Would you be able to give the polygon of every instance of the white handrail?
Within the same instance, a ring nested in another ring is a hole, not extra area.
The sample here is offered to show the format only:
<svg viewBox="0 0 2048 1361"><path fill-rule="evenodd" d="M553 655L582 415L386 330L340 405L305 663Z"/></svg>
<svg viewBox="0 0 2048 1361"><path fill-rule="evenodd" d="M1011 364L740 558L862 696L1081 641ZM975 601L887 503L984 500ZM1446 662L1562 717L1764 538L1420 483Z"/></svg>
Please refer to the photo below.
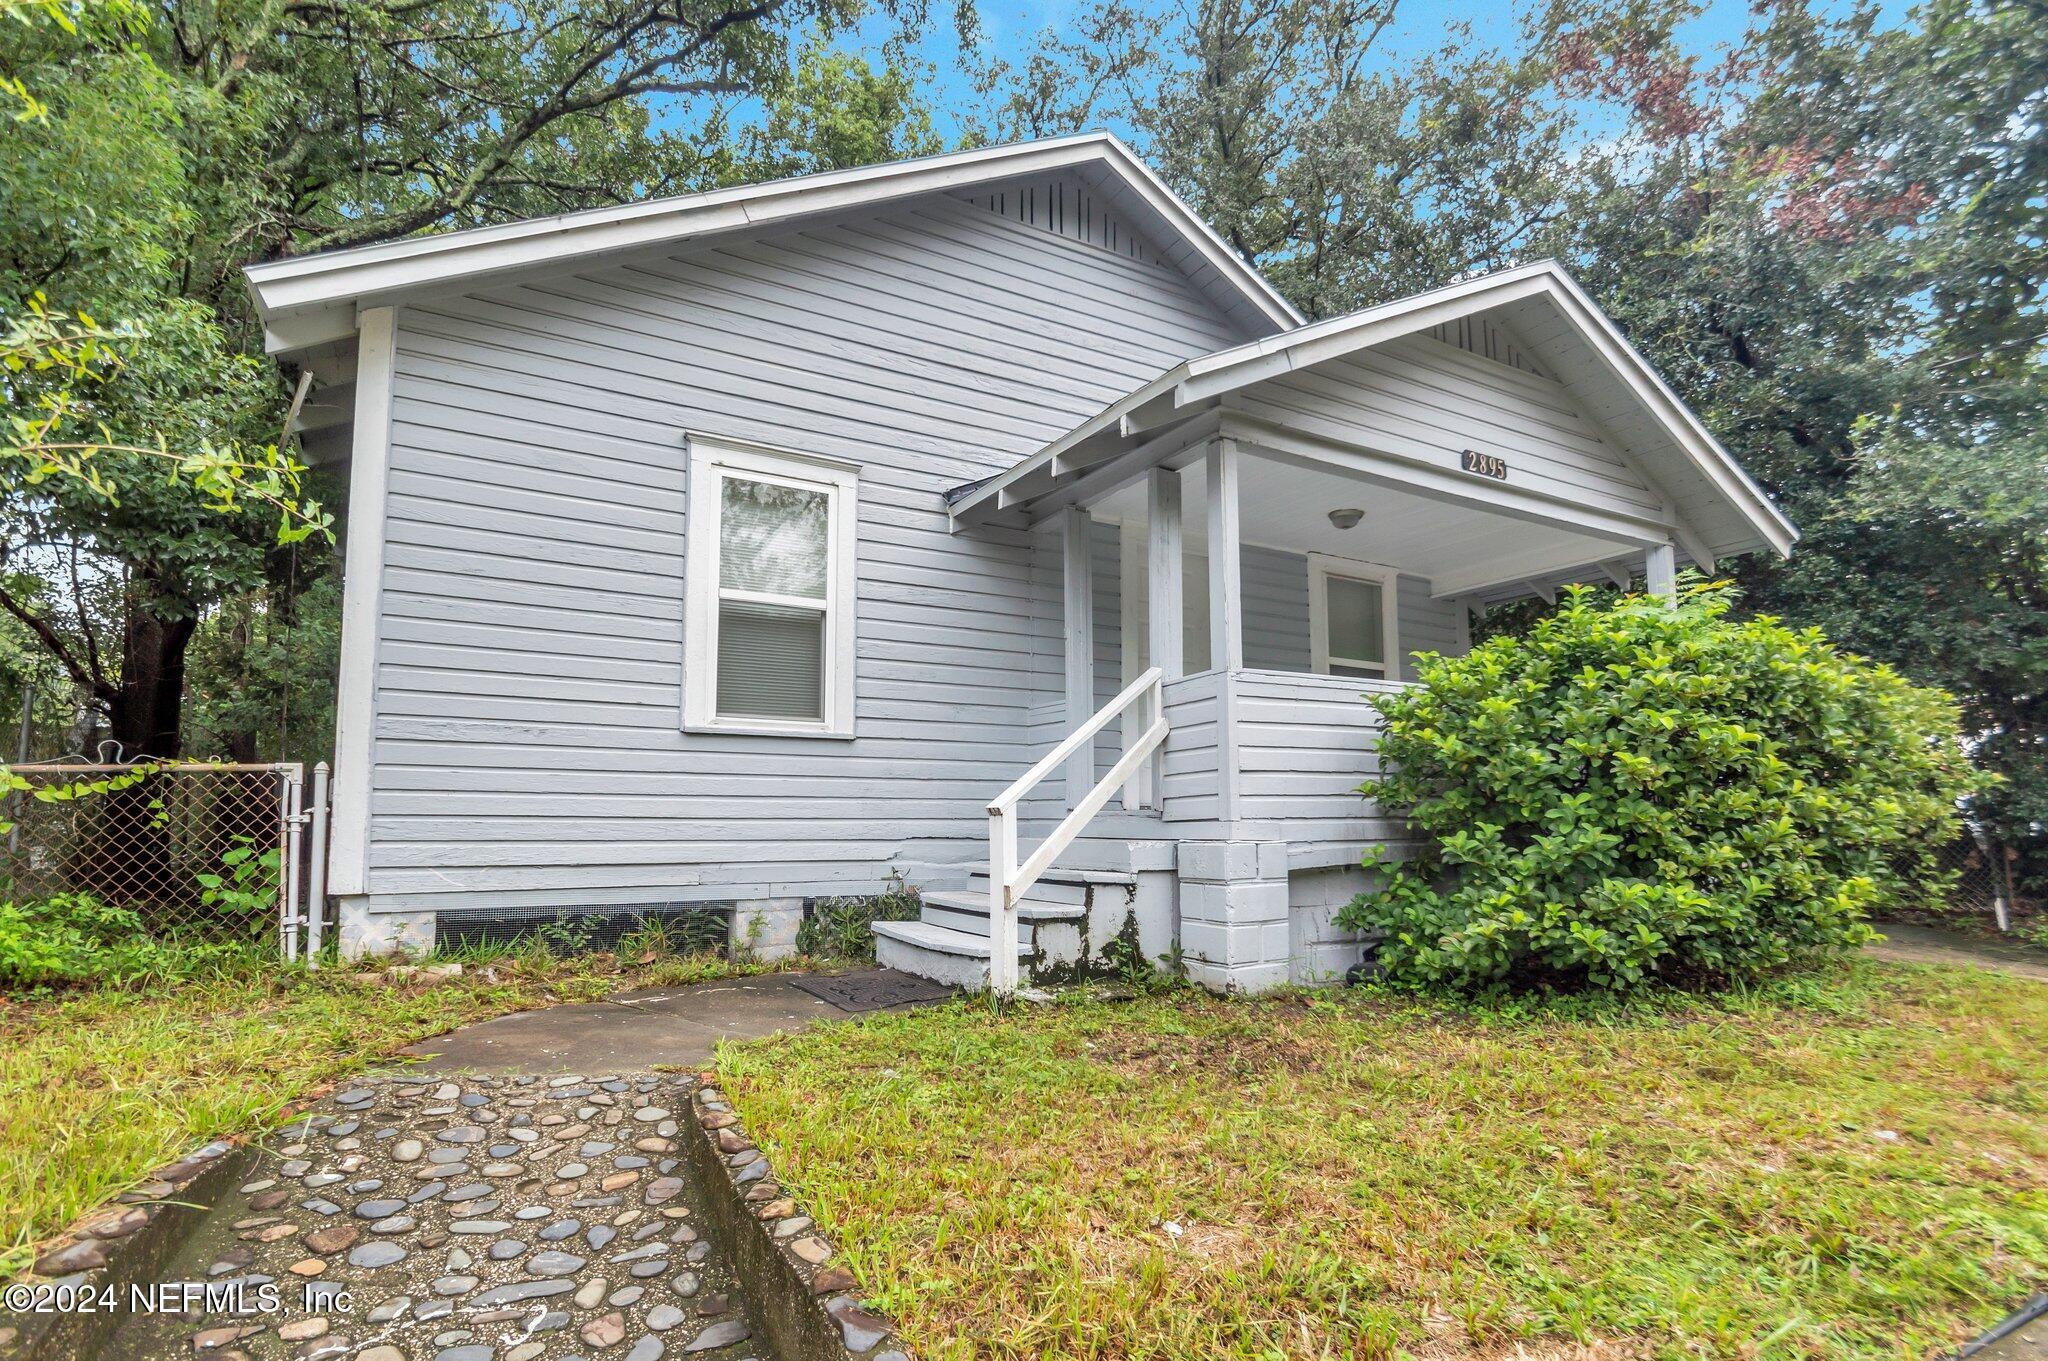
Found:
<svg viewBox="0 0 2048 1361"><path fill-rule="evenodd" d="M1025 893L1113 795L1162 744L1169 730L1164 712L1161 668L1151 667L988 804L990 860L990 988L1004 995L1016 990L1018 934L1016 906ZM1150 721L1114 765L1021 865L1017 859L1017 805L1035 786L1064 763L1141 697L1147 699Z"/></svg>

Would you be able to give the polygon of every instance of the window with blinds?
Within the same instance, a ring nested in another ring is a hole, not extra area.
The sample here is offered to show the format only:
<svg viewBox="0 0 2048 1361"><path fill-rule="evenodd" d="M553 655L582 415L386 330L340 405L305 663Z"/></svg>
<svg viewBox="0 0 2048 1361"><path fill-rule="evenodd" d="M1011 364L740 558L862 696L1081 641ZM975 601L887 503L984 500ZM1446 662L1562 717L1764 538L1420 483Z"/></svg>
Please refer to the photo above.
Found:
<svg viewBox="0 0 2048 1361"><path fill-rule="evenodd" d="M685 727L850 735L852 699L851 627L854 475L850 468L797 455L692 440L685 692Z"/></svg>

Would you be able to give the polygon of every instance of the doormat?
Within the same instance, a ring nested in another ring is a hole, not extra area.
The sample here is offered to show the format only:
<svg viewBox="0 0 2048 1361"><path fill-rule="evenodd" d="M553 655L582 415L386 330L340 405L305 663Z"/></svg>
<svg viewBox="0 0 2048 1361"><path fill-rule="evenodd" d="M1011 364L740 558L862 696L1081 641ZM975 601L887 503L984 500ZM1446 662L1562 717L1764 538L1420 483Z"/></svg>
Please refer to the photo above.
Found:
<svg viewBox="0 0 2048 1361"><path fill-rule="evenodd" d="M799 975L789 979L793 986L850 1013L873 1011L892 1006L943 1001L954 997L954 989L950 986L895 969L876 969L841 975Z"/></svg>

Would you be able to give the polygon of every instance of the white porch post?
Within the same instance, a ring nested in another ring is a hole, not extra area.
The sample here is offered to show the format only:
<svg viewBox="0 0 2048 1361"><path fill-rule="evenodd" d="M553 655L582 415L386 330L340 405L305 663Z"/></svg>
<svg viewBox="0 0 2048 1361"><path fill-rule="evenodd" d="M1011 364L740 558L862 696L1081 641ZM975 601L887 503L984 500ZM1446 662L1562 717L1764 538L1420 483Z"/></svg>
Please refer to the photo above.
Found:
<svg viewBox="0 0 2048 1361"><path fill-rule="evenodd" d="M1065 679L1068 732L1080 727L1094 714L1094 670L1091 517L1085 510L1072 506L1061 515L1064 597ZM1068 805L1077 805L1085 799L1095 783L1094 743L1084 743L1066 765Z"/></svg>
<svg viewBox="0 0 2048 1361"><path fill-rule="evenodd" d="M1149 474L1148 509L1149 653L1151 664L1160 668L1166 681L1176 679L1184 674L1184 566L1182 480L1178 470L1159 468Z"/></svg>
<svg viewBox="0 0 2048 1361"><path fill-rule="evenodd" d="M1147 654L1151 664L1162 671L1162 685L1184 675L1184 556L1182 478L1178 469L1154 468L1148 477L1147 556ZM1137 794L1137 806L1163 808L1165 749L1163 744L1131 787ZM1133 727L1148 721L1149 717L1133 715ZM1164 692L1162 688L1159 712L1163 714Z"/></svg>
<svg viewBox="0 0 2048 1361"><path fill-rule="evenodd" d="M1668 602L1675 603L1677 598L1676 583L1675 550L1672 544L1666 543L1650 547L1646 553L1646 589L1649 594L1661 597Z"/></svg>
<svg viewBox="0 0 2048 1361"><path fill-rule="evenodd" d="M1211 666L1228 672L1243 668L1243 645L1239 500L1239 456L1235 441L1225 438L1213 442L1206 455L1211 646Z"/></svg>
<svg viewBox="0 0 2048 1361"><path fill-rule="evenodd" d="M1211 666L1218 671L1217 819L1227 826L1235 822L1237 807L1238 763L1235 724L1235 692L1238 673L1243 667L1243 619L1239 501L1239 454L1234 440L1220 439L1211 445L1206 456L1211 646Z"/></svg>

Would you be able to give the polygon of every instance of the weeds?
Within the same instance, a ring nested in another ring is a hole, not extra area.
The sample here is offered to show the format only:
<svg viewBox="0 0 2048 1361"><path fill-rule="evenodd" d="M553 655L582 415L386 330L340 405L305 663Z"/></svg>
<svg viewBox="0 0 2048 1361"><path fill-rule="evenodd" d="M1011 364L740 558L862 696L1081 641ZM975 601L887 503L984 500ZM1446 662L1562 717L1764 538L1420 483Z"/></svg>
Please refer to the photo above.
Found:
<svg viewBox="0 0 2048 1361"><path fill-rule="evenodd" d="M797 946L800 953L824 959L873 960L875 952L872 924L877 921L915 920L921 912L920 891L892 871L889 887L880 894L862 897L826 898L814 902L798 931Z"/></svg>

